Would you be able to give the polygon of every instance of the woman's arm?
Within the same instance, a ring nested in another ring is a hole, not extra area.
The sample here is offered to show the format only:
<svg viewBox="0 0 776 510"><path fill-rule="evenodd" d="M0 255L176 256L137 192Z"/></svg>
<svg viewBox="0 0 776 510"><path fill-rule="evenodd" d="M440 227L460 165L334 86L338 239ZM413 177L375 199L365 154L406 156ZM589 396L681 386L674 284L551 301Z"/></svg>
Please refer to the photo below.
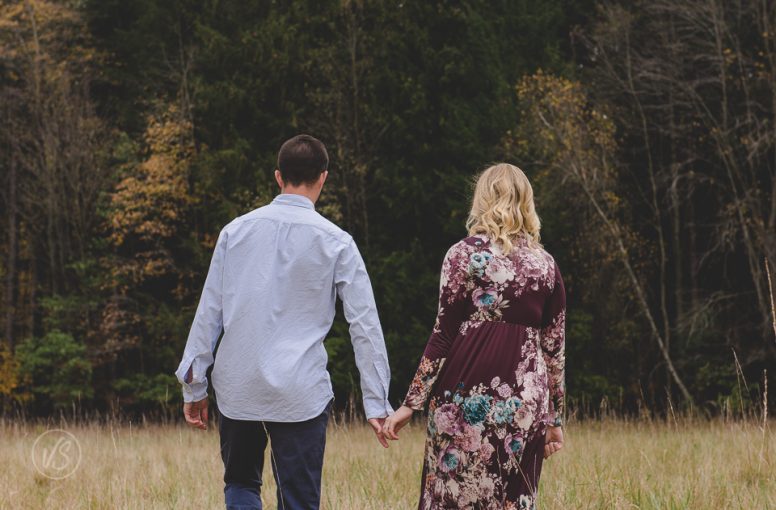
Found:
<svg viewBox="0 0 776 510"><path fill-rule="evenodd" d="M436 321L417 370L403 403L407 407L414 410L422 410L434 384L445 361L450 348L465 318L468 304L467 296L470 292L470 276L468 272L469 254L465 242L459 242L448 250L443 261L440 278L440 287L438 309Z"/></svg>
<svg viewBox="0 0 776 510"><path fill-rule="evenodd" d="M470 292L471 279L468 271L469 255L466 244L462 241L450 248L444 258L441 271L438 311L435 324L414 377L402 406L386 419L382 430L386 438L393 440L398 440L398 432L410 419L414 410L422 410L434 384L445 361L450 348L465 318L467 305L467 297Z"/></svg>
<svg viewBox="0 0 776 510"><path fill-rule="evenodd" d="M545 305L543 316L543 326L540 333L540 343L542 352L548 372L548 380L550 403L547 424L551 426L561 426L565 403L565 334L566 300L565 289L559 268L555 263L555 274L553 290Z"/></svg>

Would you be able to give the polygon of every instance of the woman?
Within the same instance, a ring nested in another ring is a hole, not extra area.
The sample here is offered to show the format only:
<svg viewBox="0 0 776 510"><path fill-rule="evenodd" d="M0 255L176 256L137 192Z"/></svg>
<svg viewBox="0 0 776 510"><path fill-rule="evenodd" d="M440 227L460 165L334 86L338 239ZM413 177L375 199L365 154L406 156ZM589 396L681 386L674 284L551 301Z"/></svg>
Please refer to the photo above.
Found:
<svg viewBox="0 0 776 510"><path fill-rule="evenodd" d="M441 274L439 306L436 323L402 407L385 421L383 433L391 439L398 439L398 430L429 402L426 444L419 509L533 509L543 459L560 449L563 443L564 373L565 290L557 263L539 244L540 223L534 207L532 189L526 175L517 167L503 163L488 168L478 177L467 225L470 236L451 246L444 259Z"/></svg>

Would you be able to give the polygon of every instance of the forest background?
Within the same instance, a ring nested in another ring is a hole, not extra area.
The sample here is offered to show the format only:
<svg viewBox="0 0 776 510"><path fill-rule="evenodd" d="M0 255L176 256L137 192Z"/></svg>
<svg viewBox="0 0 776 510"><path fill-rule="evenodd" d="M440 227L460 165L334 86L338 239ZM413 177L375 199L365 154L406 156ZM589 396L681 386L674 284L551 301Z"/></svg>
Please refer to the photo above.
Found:
<svg viewBox="0 0 776 510"><path fill-rule="evenodd" d="M434 322L441 259L450 245L464 236L473 176L491 162L505 160L520 166L534 183L544 245L559 263L568 291L567 378L570 412L584 418L612 409L625 414L660 415L685 406L714 416L760 405L776 356L772 283L776 257L776 3L757 0L664 0L628 2L577 0L426 1L108 0L6 0L0 4L0 278L0 391L3 413L42 417L58 413L164 416L179 414L180 390L174 377L218 232L231 219L269 202L277 192L272 176L278 147L288 137L307 131L325 141L331 157L330 179L317 209L354 235L370 271L392 366L392 402L400 403ZM346 324L340 314L326 342L338 403L358 402L358 379Z"/></svg>

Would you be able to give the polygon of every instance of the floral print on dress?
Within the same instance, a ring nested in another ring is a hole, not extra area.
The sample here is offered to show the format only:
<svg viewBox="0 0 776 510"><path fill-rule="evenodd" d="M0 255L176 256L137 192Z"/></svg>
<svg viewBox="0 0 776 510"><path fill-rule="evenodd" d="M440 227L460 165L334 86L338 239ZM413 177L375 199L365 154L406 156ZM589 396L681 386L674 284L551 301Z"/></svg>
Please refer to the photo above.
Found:
<svg viewBox="0 0 776 510"><path fill-rule="evenodd" d="M545 364L549 373L548 378L550 386L549 391L551 396L549 413L550 417L549 423L557 426L561 426L565 399L565 380L564 376L565 364L565 310L561 310L552 320L550 324L541 331L541 346Z"/></svg>
<svg viewBox="0 0 776 510"><path fill-rule="evenodd" d="M547 425L561 425L564 408L565 289L558 267L551 255L525 237L518 237L510 254L506 255L485 236L477 235L462 240L449 249L442 264L438 313L431 335L404 402L409 407L420 411L427 402L429 407L423 476L419 509L534 509L544 447L544 432Z"/></svg>
<svg viewBox="0 0 776 510"><path fill-rule="evenodd" d="M410 386L410 390L405 399L405 405L415 409L421 410L428 395L445 360L443 357L435 360L430 360L424 356L421 360L420 365L416 373Z"/></svg>

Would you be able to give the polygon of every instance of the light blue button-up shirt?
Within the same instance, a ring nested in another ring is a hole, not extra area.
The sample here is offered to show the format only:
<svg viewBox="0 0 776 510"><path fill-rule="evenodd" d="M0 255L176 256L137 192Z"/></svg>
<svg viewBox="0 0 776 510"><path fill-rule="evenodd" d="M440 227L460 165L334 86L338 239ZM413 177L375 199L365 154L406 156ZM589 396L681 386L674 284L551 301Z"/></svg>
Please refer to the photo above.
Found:
<svg viewBox="0 0 776 510"><path fill-rule="evenodd" d="M225 226L220 232L181 362L176 372L186 403L207 397L207 369L213 362L212 381L220 413L232 419L289 422L305 421L320 414L333 396L329 373L326 368L328 357L323 342L333 323L337 294L342 300L359 371L366 418L386 417L393 412L387 400L390 372L385 345L370 281L360 254L351 236L316 212L313 203L306 197L294 194L280 194L269 204L238 217ZM223 329L223 336L214 360L213 350ZM191 367L191 380L185 380Z"/></svg>

